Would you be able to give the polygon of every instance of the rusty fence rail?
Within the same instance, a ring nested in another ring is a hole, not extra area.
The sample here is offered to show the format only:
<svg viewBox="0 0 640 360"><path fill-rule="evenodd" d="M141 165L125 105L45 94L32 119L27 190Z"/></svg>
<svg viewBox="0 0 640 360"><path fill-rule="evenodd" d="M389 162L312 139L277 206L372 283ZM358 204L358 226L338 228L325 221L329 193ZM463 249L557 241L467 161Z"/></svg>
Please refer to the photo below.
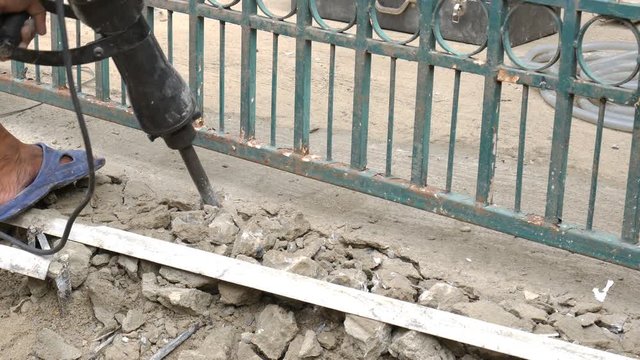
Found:
<svg viewBox="0 0 640 360"><path fill-rule="evenodd" d="M198 146L353 190L570 251L640 270L640 248L638 241L640 230L640 119L637 88L603 82L585 69L582 47L583 36L591 22L582 25L582 13L594 13L605 19L614 18L632 30L636 40L640 43L638 32L631 22L640 19L640 6L599 0L534 0L526 2L543 6L554 16L560 39L556 54L547 65L537 68L518 60L510 46L507 25L513 10L502 0L484 6L488 18L487 41L476 50L464 54L452 46L441 36L439 15L445 0L419 0L414 3L419 13L419 25L415 34L399 41L380 26L375 0L357 0L354 20L338 26L320 17L316 0L299 0L289 14L277 15L261 0L232 0L226 3L212 0L147 0L147 20L154 25L154 8L167 10L167 57L174 59L175 14L188 15L188 81L202 108L205 100L205 20L217 22L220 37L206 40L217 43L219 65L216 129L200 129L197 141ZM605 108L609 104L635 105L635 120L632 133L621 230L618 234L593 229ZM555 91L556 99L544 214L531 214L521 211L525 132L528 114L529 92L531 88ZM573 105L576 96L593 99L600 104L600 116L597 125L587 218L582 225L562 222ZM452 191L457 120L461 76L465 73L479 75L484 79L484 87L475 192L470 194ZM522 105L513 208L493 204L494 180L502 87L505 81L522 87ZM417 72L410 175L405 178L393 176L394 99L397 60L417 63ZM430 146L435 68L449 68L454 74L450 137L444 189L430 184ZM355 53L350 154L348 163L336 162L333 133L336 49L349 48ZM379 169L369 167L368 152L372 56L389 57L389 105L385 165ZM81 87L84 111L89 115L134 128L138 126L128 106L124 86L112 82L108 60L95 64L95 87L89 92ZM62 69L53 68L45 80L41 67L35 67L35 76L27 77L25 65L13 62L11 75L0 77L0 90L63 108L71 107ZM318 154L310 145L312 47L316 42L330 46L325 150ZM278 46L283 36L295 40L295 99L292 143L278 144ZM257 92L257 33L272 34L270 132L263 138L256 135L256 96L268 96ZM225 105L225 55L229 41L226 31L228 25L241 27L241 39L230 39L241 46L241 74L240 103L238 131L231 131ZM51 47L59 48L56 20L52 18ZM556 75L543 71L554 63L559 67ZM111 99L111 88L122 88L118 99ZM78 67L76 82L83 84L83 71ZM76 39L80 45L80 24L76 23ZM629 78L636 82L637 68ZM577 77L581 67L587 76Z"/></svg>

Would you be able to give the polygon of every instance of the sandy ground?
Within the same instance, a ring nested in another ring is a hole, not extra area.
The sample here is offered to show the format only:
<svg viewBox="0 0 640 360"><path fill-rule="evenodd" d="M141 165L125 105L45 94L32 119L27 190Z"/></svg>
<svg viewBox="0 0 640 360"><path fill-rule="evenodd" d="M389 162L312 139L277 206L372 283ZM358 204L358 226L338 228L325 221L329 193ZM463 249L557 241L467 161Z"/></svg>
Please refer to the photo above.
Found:
<svg viewBox="0 0 640 360"><path fill-rule="evenodd" d="M523 290L560 296L567 293L580 301L593 301L593 287L602 288L610 278L615 282L605 302L606 309L614 313L639 314L637 300L640 295L640 276L634 271L475 227L468 232L462 223L211 152L199 151L205 166L216 186L231 199L263 204L287 203L305 213L312 223L329 229L348 225L361 236L400 247L428 265L430 270L451 281L472 285L495 302L521 297ZM196 197L195 193L178 155L166 149L162 143L149 143L141 133L91 118L89 123L95 150L108 159L104 173L146 181L151 191L164 197ZM525 211L539 213L543 210L554 110L532 91L530 101L523 206ZM620 225L630 146L630 134L605 130L595 228L617 231ZM482 78L463 74L454 184L454 191L474 193L479 130L481 121ZM60 147L77 147L81 145L73 113L44 105L3 119L1 123L25 141L45 141ZM573 122L565 220L583 223L585 219L595 126L577 120ZM507 85L503 95L495 202L507 206L512 205L521 89ZM394 175L408 177L415 99L416 65L400 61L398 65ZM433 119L431 184L444 187L453 72L441 70L437 72ZM353 51L337 49L334 155L337 161L348 161L353 81ZM370 168L383 169L386 131L388 84L388 59L375 57L373 66L370 140ZM279 146L290 147L292 134L295 41L281 38L279 53ZM313 53L312 128L320 128L311 135L312 152L323 154L326 131L326 102L328 70L328 46L316 45ZM3 320L7 329L0 337L0 346L6 354L24 354L42 321L64 329L70 318L61 319L40 306L32 318L25 316ZM236 129L239 110L240 62L239 27L227 25L226 92L228 131ZM209 126L217 127L218 69L218 25L207 20L205 62L205 118ZM258 136L267 141L270 105L271 34L260 34L258 66ZM31 106L32 102L2 94L3 110L8 112ZM186 41L177 40L174 50L176 67L186 75ZM620 28L607 27L594 34L594 38L627 38ZM183 39L189 32L184 17L175 15L175 36ZM10 294L20 279L2 272L9 280L0 284L0 294ZM158 13L156 20L158 37L163 41L166 14ZM85 311L74 322L90 327L91 315ZM114 90L111 98L118 99L118 92ZM543 41L556 41L554 36ZM531 44L518 51L524 52Z"/></svg>

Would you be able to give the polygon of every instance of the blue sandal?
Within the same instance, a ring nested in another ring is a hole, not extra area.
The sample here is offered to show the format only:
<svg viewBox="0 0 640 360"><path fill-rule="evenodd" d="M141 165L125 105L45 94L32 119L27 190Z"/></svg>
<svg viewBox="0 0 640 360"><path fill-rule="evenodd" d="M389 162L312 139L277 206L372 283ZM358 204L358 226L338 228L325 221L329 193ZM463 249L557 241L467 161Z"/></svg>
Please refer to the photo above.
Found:
<svg viewBox="0 0 640 360"><path fill-rule="evenodd" d="M20 214L29 209L53 190L64 187L88 176L89 170L86 160L86 153L81 150L55 150L43 143L35 144L41 147L43 152L43 158L41 167L35 179L12 200L5 204L0 206L0 221L8 219ZM96 171L105 165L105 158L97 158L94 163ZM61 161L65 156L71 158L71 162L62 164Z"/></svg>

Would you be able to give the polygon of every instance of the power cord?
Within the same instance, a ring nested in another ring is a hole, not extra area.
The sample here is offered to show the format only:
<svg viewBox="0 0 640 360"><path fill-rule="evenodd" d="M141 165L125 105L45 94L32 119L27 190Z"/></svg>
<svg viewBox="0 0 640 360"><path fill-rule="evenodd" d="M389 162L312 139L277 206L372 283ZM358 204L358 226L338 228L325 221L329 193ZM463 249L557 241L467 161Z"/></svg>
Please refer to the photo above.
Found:
<svg viewBox="0 0 640 360"><path fill-rule="evenodd" d="M35 248L11 236L0 231L0 237L25 251L38 255L51 255L56 253L64 248L68 240L73 224L79 215L90 201L93 196L95 189L95 166L92 148L89 134L73 79L73 75L72 62L69 48L64 11L64 0L55 0L56 4L56 13L60 28L60 32L64 62L68 80L68 84L71 98L78 122L84 144L89 171L89 185L84 198L69 217L62 236L56 246L48 250Z"/></svg>

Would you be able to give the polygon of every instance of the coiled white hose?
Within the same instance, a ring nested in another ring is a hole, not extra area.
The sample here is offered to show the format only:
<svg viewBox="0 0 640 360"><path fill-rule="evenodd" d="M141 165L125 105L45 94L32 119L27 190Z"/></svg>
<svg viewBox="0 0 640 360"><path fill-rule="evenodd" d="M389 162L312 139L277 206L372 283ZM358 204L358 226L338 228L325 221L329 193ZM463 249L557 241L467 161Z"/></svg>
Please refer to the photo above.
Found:
<svg viewBox="0 0 640 360"><path fill-rule="evenodd" d="M613 83L622 81L634 71L639 57L638 45L634 42L612 41L601 41L597 42L584 43L582 47L585 61L591 73L596 77L606 83ZM608 128L627 132L631 132L633 127L635 108L631 106L607 103L604 120L604 126ZM573 110L573 116L582 120L595 124L597 123L599 110L597 100L580 97L575 98ZM533 68L541 66L552 58L556 51L556 45L543 45L532 48L522 59L525 64ZM540 94L546 103L555 108L556 93L552 90L540 90ZM633 79L619 86L631 90L638 90L638 73ZM542 72L557 75L559 63L558 62ZM579 68L578 73L581 78L588 79L587 75Z"/></svg>

